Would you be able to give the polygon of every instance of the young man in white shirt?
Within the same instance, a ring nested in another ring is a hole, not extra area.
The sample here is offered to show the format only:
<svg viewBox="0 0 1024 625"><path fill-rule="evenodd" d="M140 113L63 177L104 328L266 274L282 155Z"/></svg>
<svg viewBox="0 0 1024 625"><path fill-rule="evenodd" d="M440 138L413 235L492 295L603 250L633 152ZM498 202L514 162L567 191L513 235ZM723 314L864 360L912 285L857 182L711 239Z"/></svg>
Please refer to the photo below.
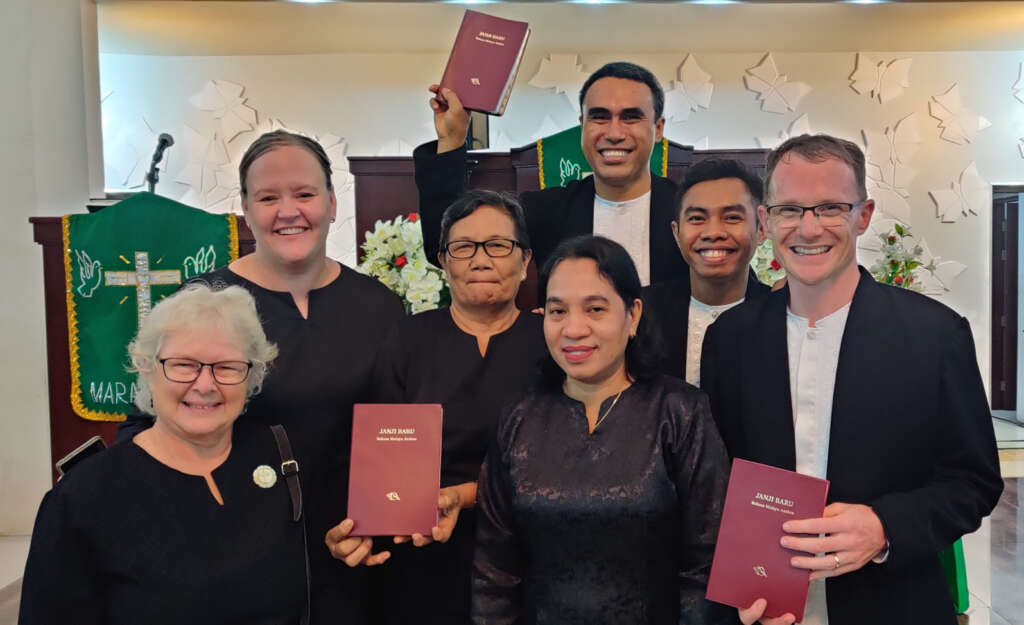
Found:
<svg viewBox="0 0 1024 625"><path fill-rule="evenodd" d="M769 292L769 287L759 282L749 266L753 254L763 239L758 227L757 208L762 201L762 180L739 161L728 159L707 159L697 163L687 170L676 194L677 217L670 225L679 250L689 267L689 278L661 282L644 289L645 312L659 331L663 351L661 371L699 386L701 350L706 330L723 312L749 298L759 297Z"/></svg>
<svg viewBox="0 0 1024 625"><path fill-rule="evenodd" d="M956 624L956 617L937 554L962 535L976 529L997 503L1002 487L990 413L967 320L947 307L921 294L876 283L856 262L856 238L866 231L875 205L866 193L864 155L854 143L825 135L804 135L788 140L768 155L765 205L758 207L761 223L787 273L788 287L727 311L708 331L702 356L702 387L709 395L713 413L730 455L830 480L829 501L822 518L786 521L781 545L792 551L791 566L811 570L811 584L802 624L845 625ZM765 616L764 599L738 613L743 623L792 624L793 614Z"/></svg>

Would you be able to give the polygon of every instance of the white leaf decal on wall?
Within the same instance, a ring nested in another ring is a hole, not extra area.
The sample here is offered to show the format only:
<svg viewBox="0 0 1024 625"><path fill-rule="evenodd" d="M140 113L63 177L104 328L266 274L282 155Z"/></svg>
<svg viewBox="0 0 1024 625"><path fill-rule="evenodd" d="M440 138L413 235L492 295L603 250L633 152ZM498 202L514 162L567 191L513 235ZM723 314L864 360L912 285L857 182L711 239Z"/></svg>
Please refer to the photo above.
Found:
<svg viewBox="0 0 1024 625"><path fill-rule="evenodd" d="M778 132L775 137L762 136L754 138L761 148L770 149L774 148L790 138L796 136L813 133L807 114L803 114L797 118L789 125L788 129Z"/></svg>
<svg viewBox="0 0 1024 625"><path fill-rule="evenodd" d="M257 121L255 110L245 104L246 98L242 97L244 86L227 81L219 80L208 80L200 92L192 96L189 100L194 106L200 110L213 113L214 118L220 121L220 134L226 142L230 142L240 133L252 130L255 126Z"/></svg>
<svg viewBox="0 0 1024 625"><path fill-rule="evenodd" d="M579 63L579 54L550 54L542 60L538 70L527 84L531 86L543 89L554 89L556 93L561 93L565 95L578 111L579 106L578 94L588 75L583 69L583 65Z"/></svg>
<svg viewBox="0 0 1024 625"><path fill-rule="evenodd" d="M748 69L743 77L746 88L757 93L763 111L782 114L788 111L794 111L800 100L812 90L810 86L804 83L787 81L787 76L779 73L771 53L767 53L757 66Z"/></svg>
<svg viewBox="0 0 1024 625"><path fill-rule="evenodd" d="M958 84L954 83L947 91L942 94L933 96L929 103L929 114L940 121L941 138L955 144L962 145L973 141L978 131L990 127L991 123L983 117L966 108L962 102Z"/></svg>
<svg viewBox="0 0 1024 625"><path fill-rule="evenodd" d="M915 114L910 114L892 126L885 127L883 131L862 130L865 148L868 193L876 202L877 209L907 225L911 225L911 208L906 199L910 196L908 187L916 172L906 164L916 152L921 142Z"/></svg>
<svg viewBox="0 0 1024 625"><path fill-rule="evenodd" d="M916 273L920 278L920 284L924 293L931 295L939 295L951 290L955 278L959 276L966 268L965 264L955 261L946 261L932 253L926 241L921 239L920 244L922 251L922 268Z"/></svg>
<svg viewBox="0 0 1024 625"><path fill-rule="evenodd" d="M237 178L237 171L232 166L224 143L215 132L213 138L207 138L188 126L184 126L180 142L186 163L174 181L187 185L188 189L180 201L185 204L217 213L240 212L239 186Z"/></svg>
<svg viewBox="0 0 1024 625"><path fill-rule="evenodd" d="M936 205L938 217L944 222L956 222L961 218L971 214L978 215L990 204L990 188L988 184L980 175L973 161L961 174L958 180L950 183L950 189L933 190L929 192Z"/></svg>
<svg viewBox="0 0 1024 625"><path fill-rule="evenodd" d="M664 116L675 121L686 121L691 113L701 108L708 109L714 86L710 81L711 77L698 64L693 54L687 56L678 69L677 74L678 80L672 80L670 89L665 92L665 107Z"/></svg>
<svg viewBox="0 0 1024 625"><path fill-rule="evenodd" d="M912 62L911 58L899 58L888 62L882 61L876 62L864 53L857 53L854 70L849 78L851 82L851 88L859 94L865 94L881 103L887 102L903 94L905 88L909 87L909 72Z"/></svg>

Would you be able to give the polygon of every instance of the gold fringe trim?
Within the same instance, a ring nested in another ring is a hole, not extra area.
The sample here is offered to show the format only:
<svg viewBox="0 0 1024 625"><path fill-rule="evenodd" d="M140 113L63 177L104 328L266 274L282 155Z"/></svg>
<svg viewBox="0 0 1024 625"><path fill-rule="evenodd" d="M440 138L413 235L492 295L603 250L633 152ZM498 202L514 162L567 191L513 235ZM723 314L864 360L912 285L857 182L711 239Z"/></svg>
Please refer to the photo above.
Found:
<svg viewBox="0 0 1024 625"><path fill-rule="evenodd" d="M62 219L62 236L64 259L67 313L69 342L69 352L71 384L70 402L75 413L82 418L93 421L125 421L126 414L95 411L86 407L82 398L82 387L80 377L80 367L78 349L78 339L76 311L72 287L72 268L69 241L70 215L64 215Z"/></svg>
<svg viewBox="0 0 1024 625"><path fill-rule="evenodd" d="M660 175L663 177L667 177L668 169L668 154L669 146L667 138L663 137L662 142L661 140L663 150L662 159L661 171Z"/></svg>
<svg viewBox="0 0 1024 625"><path fill-rule="evenodd" d="M237 218L235 214L229 213L227 216L229 235L229 239L228 243L229 247L229 253L230 261L238 260L239 254L239 240Z"/></svg>
<svg viewBox="0 0 1024 625"><path fill-rule="evenodd" d="M543 139L538 139L536 143L537 149L537 156L539 177L540 190L546 189L546 185L544 176L543 155Z"/></svg>

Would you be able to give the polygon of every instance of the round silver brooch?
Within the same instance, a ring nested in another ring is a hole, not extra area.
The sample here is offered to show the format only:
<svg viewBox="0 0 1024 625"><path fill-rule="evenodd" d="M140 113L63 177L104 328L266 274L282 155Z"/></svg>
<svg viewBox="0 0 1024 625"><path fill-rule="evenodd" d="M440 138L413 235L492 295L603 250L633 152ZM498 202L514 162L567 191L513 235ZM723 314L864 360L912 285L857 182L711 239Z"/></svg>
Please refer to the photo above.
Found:
<svg viewBox="0 0 1024 625"><path fill-rule="evenodd" d="M277 474L275 470L268 465L261 465L254 469L253 474L254 483L261 488L271 488L276 484L277 478Z"/></svg>

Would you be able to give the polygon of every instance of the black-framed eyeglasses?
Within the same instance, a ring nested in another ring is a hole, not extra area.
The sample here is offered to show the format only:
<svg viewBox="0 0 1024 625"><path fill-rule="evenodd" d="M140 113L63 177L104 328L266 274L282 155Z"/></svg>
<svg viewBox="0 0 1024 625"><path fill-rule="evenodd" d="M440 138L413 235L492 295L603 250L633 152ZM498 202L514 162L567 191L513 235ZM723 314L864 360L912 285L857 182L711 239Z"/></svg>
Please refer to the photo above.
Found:
<svg viewBox="0 0 1024 625"><path fill-rule="evenodd" d="M770 220L779 226L788 227L798 225L806 212L811 211L823 226L841 225L845 223L852 210L862 204L864 199L855 203L841 202L830 202L808 207L790 204L779 204L765 207Z"/></svg>
<svg viewBox="0 0 1024 625"><path fill-rule="evenodd" d="M227 385L236 385L245 381L252 367L252 363L244 361L221 361L213 363L207 363L185 358L165 358L159 360L165 377L172 382L189 383L196 381L204 367L209 367L216 382Z"/></svg>
<svg viewBox="0 0 1024 625"><path fill-rule="evenodd" d="M506 257L512 254L516 247L521 247L520 243L512 239L496 238L483 241L458 240L447 243L444 248L447 255L452 258L459 259L469 259L475 256L478 248L482 247L486 255L492 258Z"/></svg>

